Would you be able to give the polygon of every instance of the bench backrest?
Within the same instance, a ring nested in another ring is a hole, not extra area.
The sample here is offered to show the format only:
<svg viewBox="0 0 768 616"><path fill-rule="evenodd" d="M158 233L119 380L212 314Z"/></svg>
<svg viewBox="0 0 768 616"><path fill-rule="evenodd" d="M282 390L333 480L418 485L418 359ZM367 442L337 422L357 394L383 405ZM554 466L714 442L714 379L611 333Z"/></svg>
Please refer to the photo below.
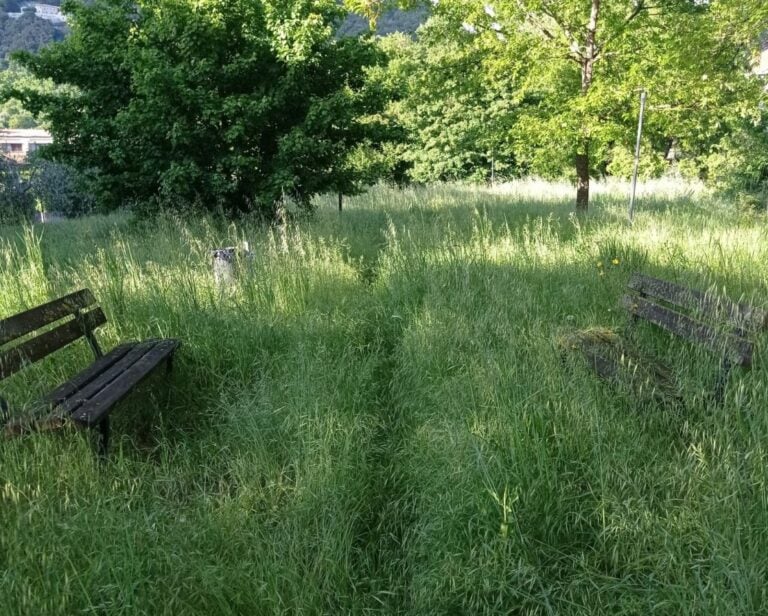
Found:
<svg viewBox="0 0 768 616"><path fill-rule="evenodd" d="M86 338L97 356L100 352L92 331L107 321L103 311L96 305L96 301L90 290L84 289L0 321L0 381L16 373L26 365L40 360L59 349L82 337ZM30 336L39 330L60 322L58 325L41 333Z"/></svg>
<svg viewBox="0 0 768 616"><path fill-rule="evenodd" d="M634 317L644 319L668 331L692 342L699 343L716 352L722 353L731 363L747 367L752 364L753 342L747 337L765 328L768 323L768 312L742 303L737 303L666 281L635 273L628 283L629 293L621 297L620 304Z"/></svg>

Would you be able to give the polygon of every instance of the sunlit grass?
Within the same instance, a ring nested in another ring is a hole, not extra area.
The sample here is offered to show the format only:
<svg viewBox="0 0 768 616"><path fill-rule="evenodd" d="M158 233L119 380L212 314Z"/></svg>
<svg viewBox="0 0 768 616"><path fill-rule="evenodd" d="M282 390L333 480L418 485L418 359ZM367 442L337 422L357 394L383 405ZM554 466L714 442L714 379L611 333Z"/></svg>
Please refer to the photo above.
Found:
<svg viewBox="0 0 768 616"><path fill-rule="evenodd" d="M319 201L315 217L292 224L286 235L245 222L237 225L165 217L143 224L115 215L28 229L0 229L0 317L84 286L92 288L111 321L100 333L105 346L147 336L173 336L184 340L171 380L159 374L115 412L116 442L109 465L100 469L84 434L42 435L0 444L0 613L299 613L520 614L761 613L766 603L764 580L768 564L768 494L765 488L768 376L761 337L754 370L732 377L722 409L703 402L719 359L641 328L640 339L676 368L687 401L682 411L650 407L597 381L574 356L563 362L556 341L564 331L593 326L621 329L627 323L616 302L631 272L639 270L766 307L768 248L763 217L730 209L695 187L666 186L642 192L634 226L626 224L626 187L597 187L589 219L572 216L571 190L531 182L485 190L445 186L394 191L384 188L346 199L339 215L335 198ZM74 348L1 384L3 394L18 405L49 389L88 358L87 348ZM210 249L249 240L253 254L232 288L217 288L211 272Z"/></svg>

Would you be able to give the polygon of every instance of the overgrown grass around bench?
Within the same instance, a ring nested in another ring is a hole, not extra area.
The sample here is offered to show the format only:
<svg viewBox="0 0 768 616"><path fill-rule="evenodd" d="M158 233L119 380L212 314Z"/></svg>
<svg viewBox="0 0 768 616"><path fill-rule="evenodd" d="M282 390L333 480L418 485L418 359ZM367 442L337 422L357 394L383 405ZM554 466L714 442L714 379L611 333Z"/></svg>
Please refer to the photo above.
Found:
<svg viewBox="0 0 768 616"><path fill-rule="evenodd" d="M764 579L768 564L768 365L764 340L759 341L754 369L731 380L722 409L709 409L697 396L717 366L708 355L657 337L644 341L681 372L692 412L678 416L635 404L588 373L563 369L555 340L564 330L625 322L615 302L632 271L640 270L699 288L715 287L763 308L768 301L766 219L686 194L645 196L632 229L623 222L624 195L598 194L588 221L572 217L570 198L534 199L529 194L447 187L398 192L382 189L346 201L340 217L332 199L321 203L315 218L292 226L287 237L247 223L231 225L169 217L141 225L115 215L42 227L0 229L0 315L7 315L79 287L91 287L110 319L101 336L108 346L130 339L165 336L183 339L170 389L148 387L115 416L112 461L100 470L83 435L41 435L0 445L0 614L108 613L113 614L519 614L762 613L766 604ZM208 250L248 239L256 256L238 286L223 294L213 285ZM14 402L33 398L70 370L69 362L87 361L88 348L71 348L60 363L37 366L2 390Z"/></svg>

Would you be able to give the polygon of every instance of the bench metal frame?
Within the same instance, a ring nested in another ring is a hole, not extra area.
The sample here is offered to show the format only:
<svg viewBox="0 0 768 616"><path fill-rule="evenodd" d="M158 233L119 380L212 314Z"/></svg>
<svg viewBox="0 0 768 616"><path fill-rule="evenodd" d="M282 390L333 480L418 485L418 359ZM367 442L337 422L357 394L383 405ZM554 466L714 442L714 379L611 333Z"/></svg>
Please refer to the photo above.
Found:
<svg viewBox="0 0 768 616"><path fill-rule="evenodd" d="M701 345L722 358L711 396L716 405L722 404L726 385L733 368L740 366L744 368L751 367L754 348L754 336L768 326L768 311L742 303L737 303L711 293L702 292L668 281L655 278L639 273L634 273L628 282L627 293L622 296L618 304L630 314L633 330L640 321L646 321L684 340ZM625 361L624 353L632 353L635 366L643 361L637 351L623 345L619 346L620 360L614 357L599 344L578 344L599 376L612 379L618 377L620 370L619 361ZM649 373L657 372L665 380L667 376L659 365L647 366Z"/></svg>
<svg viewBox="0 0 768 616"><path fill-rule="evenodd" d="M36 431L50 430L70 425L97 429L99 434L99 453L103 458L107 454L110 435L109 415L114 407L160 364L165 361L170 371L174 352L181 343L174 339L153 339L121 345L104 354L95 335L95 329L108 322L90 290L84 289L0 321L0 381L17 373L28 365L36 362L83 337L93 352L95 360L92 364L49 393L33 407L32 411L19 418L11 418L11 407L0 397L0 424L5 437L16 436Z"/></svg>

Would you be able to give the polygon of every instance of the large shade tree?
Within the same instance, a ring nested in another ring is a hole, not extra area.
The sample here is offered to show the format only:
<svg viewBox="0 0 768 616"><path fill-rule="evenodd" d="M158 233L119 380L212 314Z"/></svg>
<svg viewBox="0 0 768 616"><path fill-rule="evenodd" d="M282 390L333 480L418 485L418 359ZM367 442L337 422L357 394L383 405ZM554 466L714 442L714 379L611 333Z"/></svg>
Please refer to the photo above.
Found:
<svg viewBox="0 0 768 616"><path fill-rule="evenodd" d="M71 34L67 39L36 54L21 54L16 57L35 77L49 79L61 87L49 92L21 88L9 93L35 113L47 119L55 141L45 155L87 172L101 206L116 207L129 202L172 205L193 202L232 214L256 210L270 216L287 196L306 206L314 194L330 189L353 192L361 179L349 153L376 137L376 123L363 118L381 105L380 98L365 89L365 68L378 62L379 54L365 39L339 39L332 34L341 10L335 0L95 0L91 2L72 0L62 4L70 16Z"/></svg>
<svg viewBox="0 0 768 616"><path fill-rule="evenodd" d="M517 102L509 81L490 72L476 70L488 53L487 41L461 36L446 36L452 25L439 17L433 17L420 29L418 38L401 35L387 37L381 42L390 59L386 71L386 77L394 94L388 112L403 128L407 138L399 146L400 159L408 168L409 178L419 182L460 180L467 179L478 181L486 180L515 171L514 146L510 138Z"/></svg>
<svg viewBox="0 0 768 616"><path fill-rule="evenodd" d="M647 88L653 101L648 120L649 137L657 143L667 141L696 154L745 122L757 122L764 83L751 70L759 34L768 25L768 4L761 0L500 0L440 0L432 3L443 24L445 44L453 47L461 37L485 40L483 44L470 47L484 52L469 70L505 81L511 100L508 107L514 115L507 137L515 143L516 162L521 168L548 173L570 166L577 185L576 206L581 212L588 208L590 177L605 166L616 146L629 146L634 136L638 90ZM385 2L348 0L352 6L374 18Z"/></svg>

